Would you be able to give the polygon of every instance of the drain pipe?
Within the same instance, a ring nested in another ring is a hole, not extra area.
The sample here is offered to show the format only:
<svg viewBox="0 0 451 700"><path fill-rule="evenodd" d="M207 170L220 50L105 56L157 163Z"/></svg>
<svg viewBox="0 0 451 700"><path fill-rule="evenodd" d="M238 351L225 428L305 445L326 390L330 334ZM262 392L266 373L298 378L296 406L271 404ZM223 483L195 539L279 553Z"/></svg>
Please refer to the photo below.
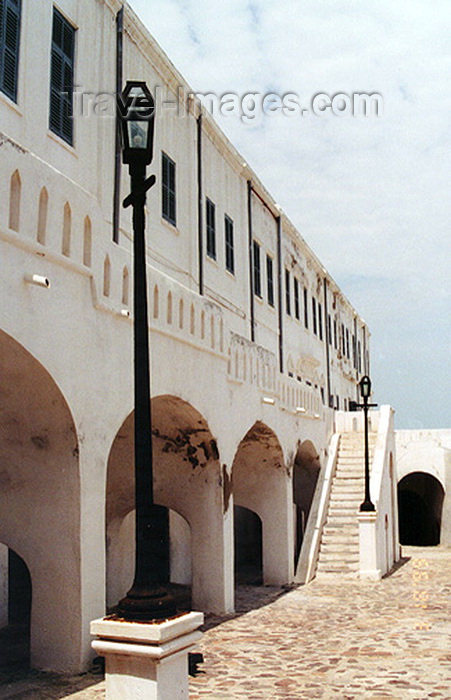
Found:
<svg viewBox="0 0 451 700"><path fill-rule="evenodd" d="M114 192L113 190L113 242L119 243L120 213L120 188L121 166L121 142L119 117L117 114L116 119L115 142ZM122 6L116 16L116 97L122 93L123 73L123 45L124 23L124 9Z"/></svg>
<svg viewBox="0 0 451 700"><path fill-rule="evenodd" d="M330 375L330 363L329 340L330 340L329 333L328 301L327 295L328 289L327 283L327 279L325 276L323 280L324 292L324 301L325 319L325 323L326 357L326 368L327 390L327 404L329 408L331 405Z"/></svg>
<svg viewBox="0 0 451 700"><path fill-rule="evenodd" d="M253 242L252 219L252 184L251 180L247 180L248 210L248 245L249 267L249 281L250 303L250 319L251 341L255 342L255 320L254 297L253 265Z"/></svg>
<svg viewBox="0 0 451 700"><path fill-rule="evenodd" d="M282 295L282 245L281 241L282 237L281 226L281 216L278 216L276 220L277 224L277 266L278 288L278 338L279 360L279 370L281 374L284 371L283 366L283 318Z"/></svg>
<svg viewBox="0 0 451 700"><path fill-rule="evenodd" d="M203 260L203 201L202 178L202 114L201 112L197 118L197 178L198 200L198 261L199 283L199 294L204 295L204 283Z"/></svg>

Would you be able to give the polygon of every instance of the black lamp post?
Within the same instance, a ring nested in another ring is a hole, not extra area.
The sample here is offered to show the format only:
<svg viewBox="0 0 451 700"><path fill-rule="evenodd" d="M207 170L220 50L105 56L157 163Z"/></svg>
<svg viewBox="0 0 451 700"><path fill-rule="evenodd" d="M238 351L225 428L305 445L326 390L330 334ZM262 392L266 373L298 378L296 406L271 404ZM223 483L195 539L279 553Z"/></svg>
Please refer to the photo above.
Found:
<svg viewBox="0 0 451 700"><path fill-rule="evenodd" d="M152 96L144 82L128 81L118 104L120 113L123 145L123 163L128 164L131 180L131 194L124 200L124 207L133 206L134 300L134 377L135 415L134 432L135 456L135 521L136 549L134 582L126 597L120 601L116 611L117 615L128 620L147 621L169 617L176 613L174 602L161 585L165 572L166 508L154 504L151 419L150 367L145 246L145 211L146 193L155 182L154 174L146 180L146 166L152 162L155 108Z"/></svg>
<svg viewBox="0 0 451 700"><path fill-rule="evenodd" d="M363 400L363 404L356 404L356 407L362 408L364 412L364 437L365 459L365 497L363 502L360 506L360 512L364 512L375 511L375 505L371 502L370 493L369 460L368 433L368 409L377 405L378 404L369 404L368 401L371 394L371 381L368 375L362 377L359 383L360 393Z"/></svg>

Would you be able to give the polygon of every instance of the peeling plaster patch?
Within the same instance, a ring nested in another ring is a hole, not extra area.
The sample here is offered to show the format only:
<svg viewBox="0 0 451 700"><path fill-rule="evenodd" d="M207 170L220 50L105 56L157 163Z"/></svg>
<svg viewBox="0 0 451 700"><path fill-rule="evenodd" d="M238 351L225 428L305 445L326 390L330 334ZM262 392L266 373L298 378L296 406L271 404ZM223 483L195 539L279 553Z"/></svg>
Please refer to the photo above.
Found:
<svg viewBox="0 0 451 700"><path fill-rule="evenodd" d="M31 441L37 449L44 450L49 448L49 440L47 436L33 436L32 438L31 436Z"/></svg>

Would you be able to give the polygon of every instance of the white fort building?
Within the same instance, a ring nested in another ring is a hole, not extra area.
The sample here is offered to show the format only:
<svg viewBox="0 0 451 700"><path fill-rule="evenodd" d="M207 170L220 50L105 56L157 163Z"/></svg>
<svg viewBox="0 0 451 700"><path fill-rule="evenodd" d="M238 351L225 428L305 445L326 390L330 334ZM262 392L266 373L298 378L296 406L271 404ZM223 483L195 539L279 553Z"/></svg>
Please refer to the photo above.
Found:
<svg viewBox="0 0 451 700"><path fill-rule="evenodd" d="M197 99L188 97L192 91L127 4L115 0L0 0L0 543L0 627L23 622L29 635L32 667L66 671L83 670L90 660L89 622L104 615L127 591L133 579L134 531L131 214L120 206L130 187L127 167L121 166L113 99L127 79L144 80L157 98L154 158L149 170L158 180L147 199L147 252L155 497L169 511L168 581L191 589L193 610L233 611L235 581L250 580L279 585L311 579L316 571L358 571L378 579L398 557L393 411L387 406L371 413L371 494L378 511L373 524L360 523L360 538L367 526L375 544L374 556L359 554L358 505L363 498L362 414L349 411L349 401L358 399L357 383L369 370L369 329L302 237ZM354 490L340 498L340 480L355 459ZM348 534L343 544L335 518Z"/></svg>

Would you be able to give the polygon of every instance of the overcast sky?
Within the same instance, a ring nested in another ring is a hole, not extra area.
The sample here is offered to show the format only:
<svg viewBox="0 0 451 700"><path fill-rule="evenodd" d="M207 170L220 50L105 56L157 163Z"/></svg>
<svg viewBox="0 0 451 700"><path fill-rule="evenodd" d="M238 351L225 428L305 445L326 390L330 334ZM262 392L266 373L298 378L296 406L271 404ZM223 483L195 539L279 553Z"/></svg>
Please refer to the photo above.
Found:
<svg viewBox="0 0 451 700"><path fill-rule="evenodd" d="M451 428L450 401L450 243L449 122L450 26L451 12L448 0L297 0L253 0L131 0L131 4L194 91L224 93L296 93L307 106L316 93L381 93L384 104L383 116L367 118L327 114L288 117L280 112L245 124L238 116L223 116L217 121L295 225L369 325L371 333L372 375L376 401L395 406L397 428Z"/></svg>

